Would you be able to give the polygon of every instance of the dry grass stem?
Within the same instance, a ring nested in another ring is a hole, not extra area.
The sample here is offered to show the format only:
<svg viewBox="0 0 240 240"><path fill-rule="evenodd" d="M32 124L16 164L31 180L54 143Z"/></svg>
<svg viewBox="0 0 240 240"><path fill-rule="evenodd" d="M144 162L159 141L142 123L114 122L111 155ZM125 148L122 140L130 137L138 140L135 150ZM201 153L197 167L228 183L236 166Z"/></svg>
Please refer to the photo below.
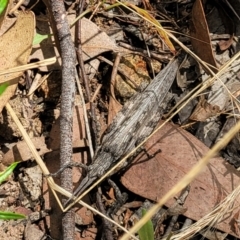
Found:
<svg viewBox="0 0 240 240"><path fill-rule="evenodd" d="M40 61L33 63L28 64L16 67L5 70L1 70L0 72L0 76L5 74L9 74L12 73L25 71L27 70L36 68L45 66L50 65L55 63L57 59L58 58L54 57L52 58L51 58Z"/></svg>
<svg viewBox="0 0 240 240"><path fill-rule="evenodd" d="M17 3L9 12L10 16L12 14L19 9L19 8L24 2L24 0L19 0Z"/></svg>
<svg viewBox="0 0 240 240"><path fill-rule="evenodd" d="M209 226L209 228L213 227L217 225L217 223L221 222L226 216L231 214L234 208L239 208L239 206L237 206L233 207L235 203L235 199L239 196L240 192L240 185L230 194L217 206L208 214L199 220L198 221L181 232L173 236L171 239L176 240L181 240L188 239L192 237L196 234L202 229L208 226Z"/></svg>
<svg viewBox="0 0 240 240"><path fill-rule="evenodd" d="M41 169L44 175L48 175L50 174L46 166L39 155L36 149L26 131L22 125L14 111L9 103L7 103L6 106L6 108L8 112L17 126L22 135L23 138L28 146L34 157L37 163ZM49 185L53 185L55 184L54 181L52 177L48 177L47 180ZM60 201L55 192L53 191L54 194L59 204L61 205Z"/></svg>
<svg viewBox="0 0 240 240"><path fill-rule="evenodd" d="M39 88L46 79L50 76L52 72L49 72L51 73L45 75L38 80L40 81L37 81L35 85L34 80L31 86L27 95L28 96L32 95L35 91L35 90Z"/></svg>

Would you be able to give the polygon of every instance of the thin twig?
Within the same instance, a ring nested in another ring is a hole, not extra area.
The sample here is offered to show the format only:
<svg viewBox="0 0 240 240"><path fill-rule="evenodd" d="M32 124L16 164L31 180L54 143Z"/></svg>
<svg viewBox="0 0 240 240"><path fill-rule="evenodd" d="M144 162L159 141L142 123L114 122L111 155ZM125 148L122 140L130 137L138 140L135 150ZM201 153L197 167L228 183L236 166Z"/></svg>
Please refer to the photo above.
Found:
<svg viewBox="0 0 240 240"><path fill-rule="evenodd" d="M95 111L95 107L93 102L90 102L91 97L91 95L89 85L89 80L86 74L84 65L83 56L82 46L81 39L81 21L80 19L77 23L77 35L76 33L77 39L77 57L79 64L79 71L83 80L86 93L86 101L90 103L91 119L92 134L93 140L92 142L95 149L96 149L97 139L97 133L96 120L95 122L96 116ZM83 0L79 5L78 10L77 8L77 13L78 17L82 13L84 4L85 4L85 0Z"/></svg>
<svg viewBox="0 0 240 240"><path fill-rule="evenodd" d="M94 151L93 149L91 135L89 126L89 122L88 120L86 106L82 90L77 72L76 73L76 77L77 87L81 98L83 111L85 124L86 131L88 142L89 149L91 158L92 160L94 155Z"/></svg>
<svg viewBox="0 0 240 240"><path fill-rule="evenodd" d="M172 54L167 52L165 52L163 51L162 53L158 54L154 52L151 52L151 56L152 58L157 60L161 62L168 63L170 58L172 58ZM119 45L125 48L134 52L138 52L138 54L140 54L145 57L149 54L148 53L147 50L144 50L140 48L135 47L125 43L121 42L120 41Z"/></svg>
<svg viewBox="0 0 240 240"><path fill-rule="evenodd" d="M72 41L71 36L69 25L67 20L67 16L63 1L50 0L50 10L55 26L57 26L57 36L60 44L60 48L62 60L62 83L61 102L60 125L60 167L62 167L71 162L72 162L72 131L73 113L75 90L75 67L76 57L74 45ZM75 225L74 212L72 209L63 214L62 223L63 239L71 240L74 239L74 229ZM67 191L72 192L72 170L68 168L63 171L61 175L61 186L67 190ZM65 203L66 199L64 196L61 202Z"/></svg>
<svg viewBox="0 0 240 240"><path fill-rule="evenodd" d="M93 94L93 95L90 100L90 102L94 102L96 98L96 97L98 94L102 86L102 84L98 84L98 85L94 93Z"/></svg>
<svg viewBox="0 0 240 240"><path fill-rule="evenodd" d="M120 53L117 53L116 56L113 66L112 72L111 75L111 83L110 88L111 98L112 96L114 100L116 100L114 92L114 87L117 73L119 64L121 59L121 57Z"/></svg>
<svg viewBox="0 0 240 240"><path fill-rule="evenodd" d="M112 227L112 224L104 218L102 218L103 226L103 234L105 235L105 239L108 240L113 240L112 229L111 231ZM105 215L107 214L105 210L104 206L102 202L101 196L102 194L101 187L98 187L98 191L96 195L96 203L98 207L99 211Z"/></svg>
<svg viewBox="0 0 240 240"><path fill-rule="evenodd" d="M80 68L79 68L81 75L81 76L83 80L86 93L86 101L89 102L91 94L90 93L89 83L88 78L86 75L84 64L83 57L81 38L81 20L78 20L76 29L77 31L77 35L76 33L77 39L77 57L79 64ZM77 15L78 17L81 13L83 9L84 3L85 5L85 0L84 0L79 3L77 11Z"/></svg>

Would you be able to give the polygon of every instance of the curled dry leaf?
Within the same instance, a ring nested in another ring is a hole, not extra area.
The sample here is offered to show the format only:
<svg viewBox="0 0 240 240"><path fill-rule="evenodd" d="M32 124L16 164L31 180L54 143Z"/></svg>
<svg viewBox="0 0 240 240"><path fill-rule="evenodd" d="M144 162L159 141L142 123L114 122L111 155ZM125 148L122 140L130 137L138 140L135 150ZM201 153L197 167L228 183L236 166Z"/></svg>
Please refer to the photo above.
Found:
<svg viewBox="0 0 240 240"><path fill-rule="evenodd" d="M191 41L194 51L201 59L212 66L211 69L214 72L216 72L216 68L217 66L213 53L211 45L211 41L209 36L209 32L207 24L205 17L205 15L201 0L196 0L193 6L192 11L192 20L190 25L190 29Z"/></svg>
<svg viewBox="0 0 240 240"><path fill-rule="evenodd" d="M215 105L213 105L207 102L203 96L202 96L199 101L194 111L190 117L189 119L196 121L200 121L203 122L212 117L217 116L217 115L220 111L220 110L219 106Z"/></svg>
<svg viewBox="0 0 240 240"><path fill-rule="evenodd" d="M141 196L155 201L159 199L171 189L197 162L202 157L210 150L201 142L189 133L182 129L172 124L167 124L156 134L147 141L146 148L149 154L153 154L160 150L162 151L149 160L145 153L140 154L134 161L132 166L129 168L121 179L122 184L131 191ZM210 162L207 167L202 170L202 172L191 184L190 192L184 206L188 209L184 215L192 219L197 220L204 216L208 213L236 187L239 183L240 174L235 168L219 157L214 157ZM217 225L220 230L236 235L232 230L231 220L235 213L234 213ZM170 199L165 205L169 206L174 203L174 199ZM240 203L240 196L235 201L236 205Z"/></svg>
<svg viewBox="0 0 240 240"><path fill-rule="evenodd" d="M5 70L10 68L27 64L28 59L31 52L35 26L35 17L33 12L29 11L30 12L20 12L18 16L15 24L10 30L0 37L0 70ZM0 113L3 108L11 97L12 97L15 91L19 77L23 74L18 72L16 73L6 74L0 76L0 84L4 81L9 80L10 85L0 97Z"/></svg>

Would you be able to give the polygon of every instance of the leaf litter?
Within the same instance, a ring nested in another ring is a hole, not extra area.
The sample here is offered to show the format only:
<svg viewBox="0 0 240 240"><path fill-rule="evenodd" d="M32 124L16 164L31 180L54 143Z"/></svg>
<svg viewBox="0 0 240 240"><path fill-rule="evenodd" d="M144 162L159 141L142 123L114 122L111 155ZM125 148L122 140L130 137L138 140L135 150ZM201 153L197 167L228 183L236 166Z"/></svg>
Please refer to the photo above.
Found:
<svg viewBox="0 0 240 240"><path fill-rule="evenodd" d="M154 157L149 159L142 153L134 160L133 165L121 178L122 183L130 192L155 201L170 189L197 161L202 156L209 150L203 144L189 133L172 125L167 125L146 143L146 148L149 153L153 154L160 150ZM191 185L189 195L184 205L188 209L183 215L196 221L208 213L228 194L237 186L238 172L220 157L216 157L195 181ZM205 93L206 97L200 97L199 105L191 115L191 119L197 122L201 121L204 131L200 134L201 130L196 128L190 129L192 133L197 132L197 136L205 142L208 146L212 146L213 140L206 141L205 136L212 139L212 128L206 126L215 122L219 123L219 115L223 113L227 105L229 110L232 108L228 91L218 82L212 89L212 94ZM195 52L207 63L213 65L212 69L216 72L216 60L219 66L228 60L226 53L215 55L217 45L210 46L214 42L207 26L209 19L206 20L201 1L196 1L192 10L192 23L194 27L191 31L191 43ZM93 59L104 52L111 50L117 50L122 51L114 41L110 39L104 31L104 24L111 25L114 20L105 20L101 15L95 20L103 30L100 31L96 24L86 19L82 20L82 30L83 42L90 45L83 45L85 60ZM45 154L46 161L50 171L54 173L57 169L58 150L59 148L57 135L59 131L57 118L59 114L55 108L55 112L51 122L52 134L50 138L51 142L46 149L43 137L39 138L38 133L34 133L38 148L40 155ZM80 109L80 113L74 113L74 124L73 151L77 151L73 155L74 160L87 163L88 159L86 151L88 145L84 131L84 120L78 117L83 115ZM22 160L32 159L31 153L25 151L27 147L23 142L19 142L4 155L3 163L8 165L23 154ZM106 109L109 109L108 115L112 118L120 107L118 101L116 107L106 101L106 96L98 95L96 99L101 106L97 112L101 122L106 122ZM53 45L53 40L47 39L44 44L35 47L30 58L42 60L46 57L44 51L58 56ZM238 91L233 77L240 70L236 67L226 72L222 80L231 91ZM59 208L48 220L48 228L52 230L52 236L59 236L58 225L54 219L60 219L61 213ZM79 225L93 225L93 217L86 208L75 221ZM232 227L230 220L226 219L216 227L233 235L238 234L236 223ZM225 44L219 42L221 51L228 51L230 45L234 44L234 38L230 36ZM45 195L47 209L58 205L53 198ZM72 183L77 186L82 172L78 169L74 169L75 175ZM56 72L62 64L59 60L58 65L54 65L40 70L46 71L52 70ZM35 92L38 96L42 94L50 98L46 88L41 87ZM23 62L2 67L5 69L20 65L26 64L30 53L27 54ZM136 6L129 5L148 18L154 17ZM190 79L191 83L179 86L185 93L194 81ZM90 236L91 229L94 232L98 230L94 227L86 230L85 239ZM106 87L105 76L103 75L101 95ZM174 47L167 37L167 44L171 51L175 51ZM28 123L35 116L34 114L26 115L22 110L25 119L29 116ZM94 78L91 86L93 91L98 87ZM43 192L47 192L48 188L44 178ZM14 46L10 41L0 47L1 52L5 45ZM168 11L171 4L163 4L163 8ZM196 68L197 75L202 74L204 70ZM83 215L90 215L89 219L84 222ZM186 5L180 4L180 13ZM165 205L169 206L175 201L171 200ZM29 32L32 38L34 26ZM59 101L59 94L55 102L56 106ZM209 123L205 123L209 118L214 119ZM50 84L49 78L43 84ZM79 153L79 149L84 149L84 153ZM95 73L98 68L99 61L95 68ZM21 45L26 47L24 40ZM239 137L234 137L236 143ZM226 152L231 155L231 149ZM132 38L127 36L124 40ZM18 77L22 74L12 75ZM229 129L228 123L225 129ZM231 162L231 156L227 159ZM237 218L236 212L233 218ZM92 42L91 39L97 36ZM29 41L30 46L33 40ZM52 51L47 51L48 47ZM229 83L228 79L233 79Z"/></svg>

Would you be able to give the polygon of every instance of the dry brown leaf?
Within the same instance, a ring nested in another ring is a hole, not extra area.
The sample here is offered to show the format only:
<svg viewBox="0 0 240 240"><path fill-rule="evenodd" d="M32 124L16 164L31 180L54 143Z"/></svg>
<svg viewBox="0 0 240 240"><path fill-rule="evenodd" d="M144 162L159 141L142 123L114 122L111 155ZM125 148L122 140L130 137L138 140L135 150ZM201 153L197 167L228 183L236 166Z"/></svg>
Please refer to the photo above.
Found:
<svg viewBox="0 0 240 240"><path fill-rule="evenodd" d="M107 51L111 51L118 48L115 43L106 33L101 31L93 22L85 18L81 19L81 39L83 51L83 60L85 61L95 57L100 54ZM43 60L44 58L48 58L56 56L59 61L53 65L41 68L42 71L46 71L59 69L61 65L60 61L59 54L56 47L55 48L53 44L54 40L53 37L44 41L40 44L34 46L32 56L31 54L31 59L36 59ZM39 34L49 34L48 23L43 21L38 21L37 24L40 28ZM71 22L75 19L75 15L68 15L67 17L69 22ZM75 28L71 29L72 38L74 39L75 33Z"/></svg>
<svg viewBox="0 0 240 240"><path fill-rule="evenodd" d="M205 98L202 95L197 105L192 114L189 118L191 120L204 122L205 121L211 117L217 116L217 115L220 111L220 107L216 105L213 105L207 102Z"/></svg>
<svg viewBox="0 0 240 240"><path fill-rule="evenodd" d="M218 11L221 18L219 24L224 24L225 32L229 34L231 34L230 35L229 39L225 40L223 39L219 41L218 45L220 50L223 51L227 50L233 43L234 41L234 37L236 34L236 28L238 24L239 21L239 17L235 10L232 6L233 3L230 2L230 0L226 1L221 1L215 0L212 2L214 5L214 6L217 10ZM237 18L237 21L234 21L234 16L236 20Z"/></svg>
<svg viewBox="0 0 240 240"><path fill-rule="evenodd" d="M101 31L93 22L83 17L81 25L82 26L81 33L82 40L81 38L83 49L83 57L84 61L89 60L89 59L99 55L104 52L109 51L111 51L117 48L116 44L115 43L106 33Z"/></svg>
<svg viewBox="0 0 240 240"><path fill-rule="evenodd" d="M16 161L25 161L30 159L33 158L32 152L30 150L27 146L26 142L25 141L21 141L19 142L3 156L2 162L5 166L9 166L11 164ZM48 152L50 151L46 146L44 137L36 137L32 139L31 139L34 145L38 151L39 155L43 155Z"/></svg>
<svg viewBox="0 0 240 240"><path fill-rule="evenodd" d="M108 192L108 196L109 196L111 200L115 201L116 200L114 192L114 188L113 190L112 186Z"/></svg>
<svg viewBox="0 0 240 240"><path fill-rule="evenodd" d="M147 141L146 148L149 154L153 154L160 150L162 151L150 159L143 153L136 158L132 166L124 175L121 180L124 186L133 192L143 197L155 201L159 199L175 185L197 162L200 158L206 154L209 149L201 142L189 133L182 129L172 124L167 124L156 134ZM212 158L210 163L202 172L191 184L190 192L184 206L188 209L184 215L192 219L197 220L204 216L208 213L239 184L240 173L234 167L230 165L220 157ZM231 224L231 217L226 219L216 226L221 230L234 235ZM173 198L165 204L170 207L174 202ZM240 202L240 197L236 201L236 207Z"/></svg>
<svg viewBox="0 0 240 240"><path fill-rule="evenodd" d="M0 70L5 70L14 67L26 64L30 55L31 51L34 34L35 24L35 17L33 12L29 11L30 12L20 12L18 16L15 24L10 30L0 37ZM10 85L0 97L0 113L3 108L11 97L12 97L15 91L19 77L22 74L18 72L19 73L13 73L0 76L0 84L2 81L11 80Z"/></svg>
<svg viewBox="0 0 240 240"><path fill-rule="evenodd" d="M96 239L97 233L98 233L98 229L93 227L90 227L85 230L83 232L79 238L76 240L92 240Z"/></svg>
<svg viewBox="0 0 240 240"><path fill-rule="evenodd" d="M196 0L193 6L192 11L192 20L190 25L190 29L191 41L194 51L202 60L214 67L211 68L213 72L217 72L216 67L217 69L217 65L214 57L213 52L211 45L211 41L209 36L209 32L207 24L205 17L205 15L201 0Z"/></svg>
<svg viewBox="0 0 240 240"><path fill-rule="evenodd" d="M223 40L219 41L218 45L219 45L220 50L223 51L227 50L233 43L234 36L233 35L227 40Z"/></svg>
<svg viewBox="0 0 240 240"><path fill-rule="evenodd" d="M238 210L233 217L232 221L233 223L233 229L235 233L236 231L237 236L240 237L240 218L239 216L240 214Z"/></svg>
<svg viewBox="0 0 240 240"><path fill-rule="evenodd" d="M85 207L80 208L79 210L79 207L75 213L76 214L75 217L75 223L79 225L85 225L85 226L90 224L93 223L94 219L93 218L93 213Z"/></svg>

